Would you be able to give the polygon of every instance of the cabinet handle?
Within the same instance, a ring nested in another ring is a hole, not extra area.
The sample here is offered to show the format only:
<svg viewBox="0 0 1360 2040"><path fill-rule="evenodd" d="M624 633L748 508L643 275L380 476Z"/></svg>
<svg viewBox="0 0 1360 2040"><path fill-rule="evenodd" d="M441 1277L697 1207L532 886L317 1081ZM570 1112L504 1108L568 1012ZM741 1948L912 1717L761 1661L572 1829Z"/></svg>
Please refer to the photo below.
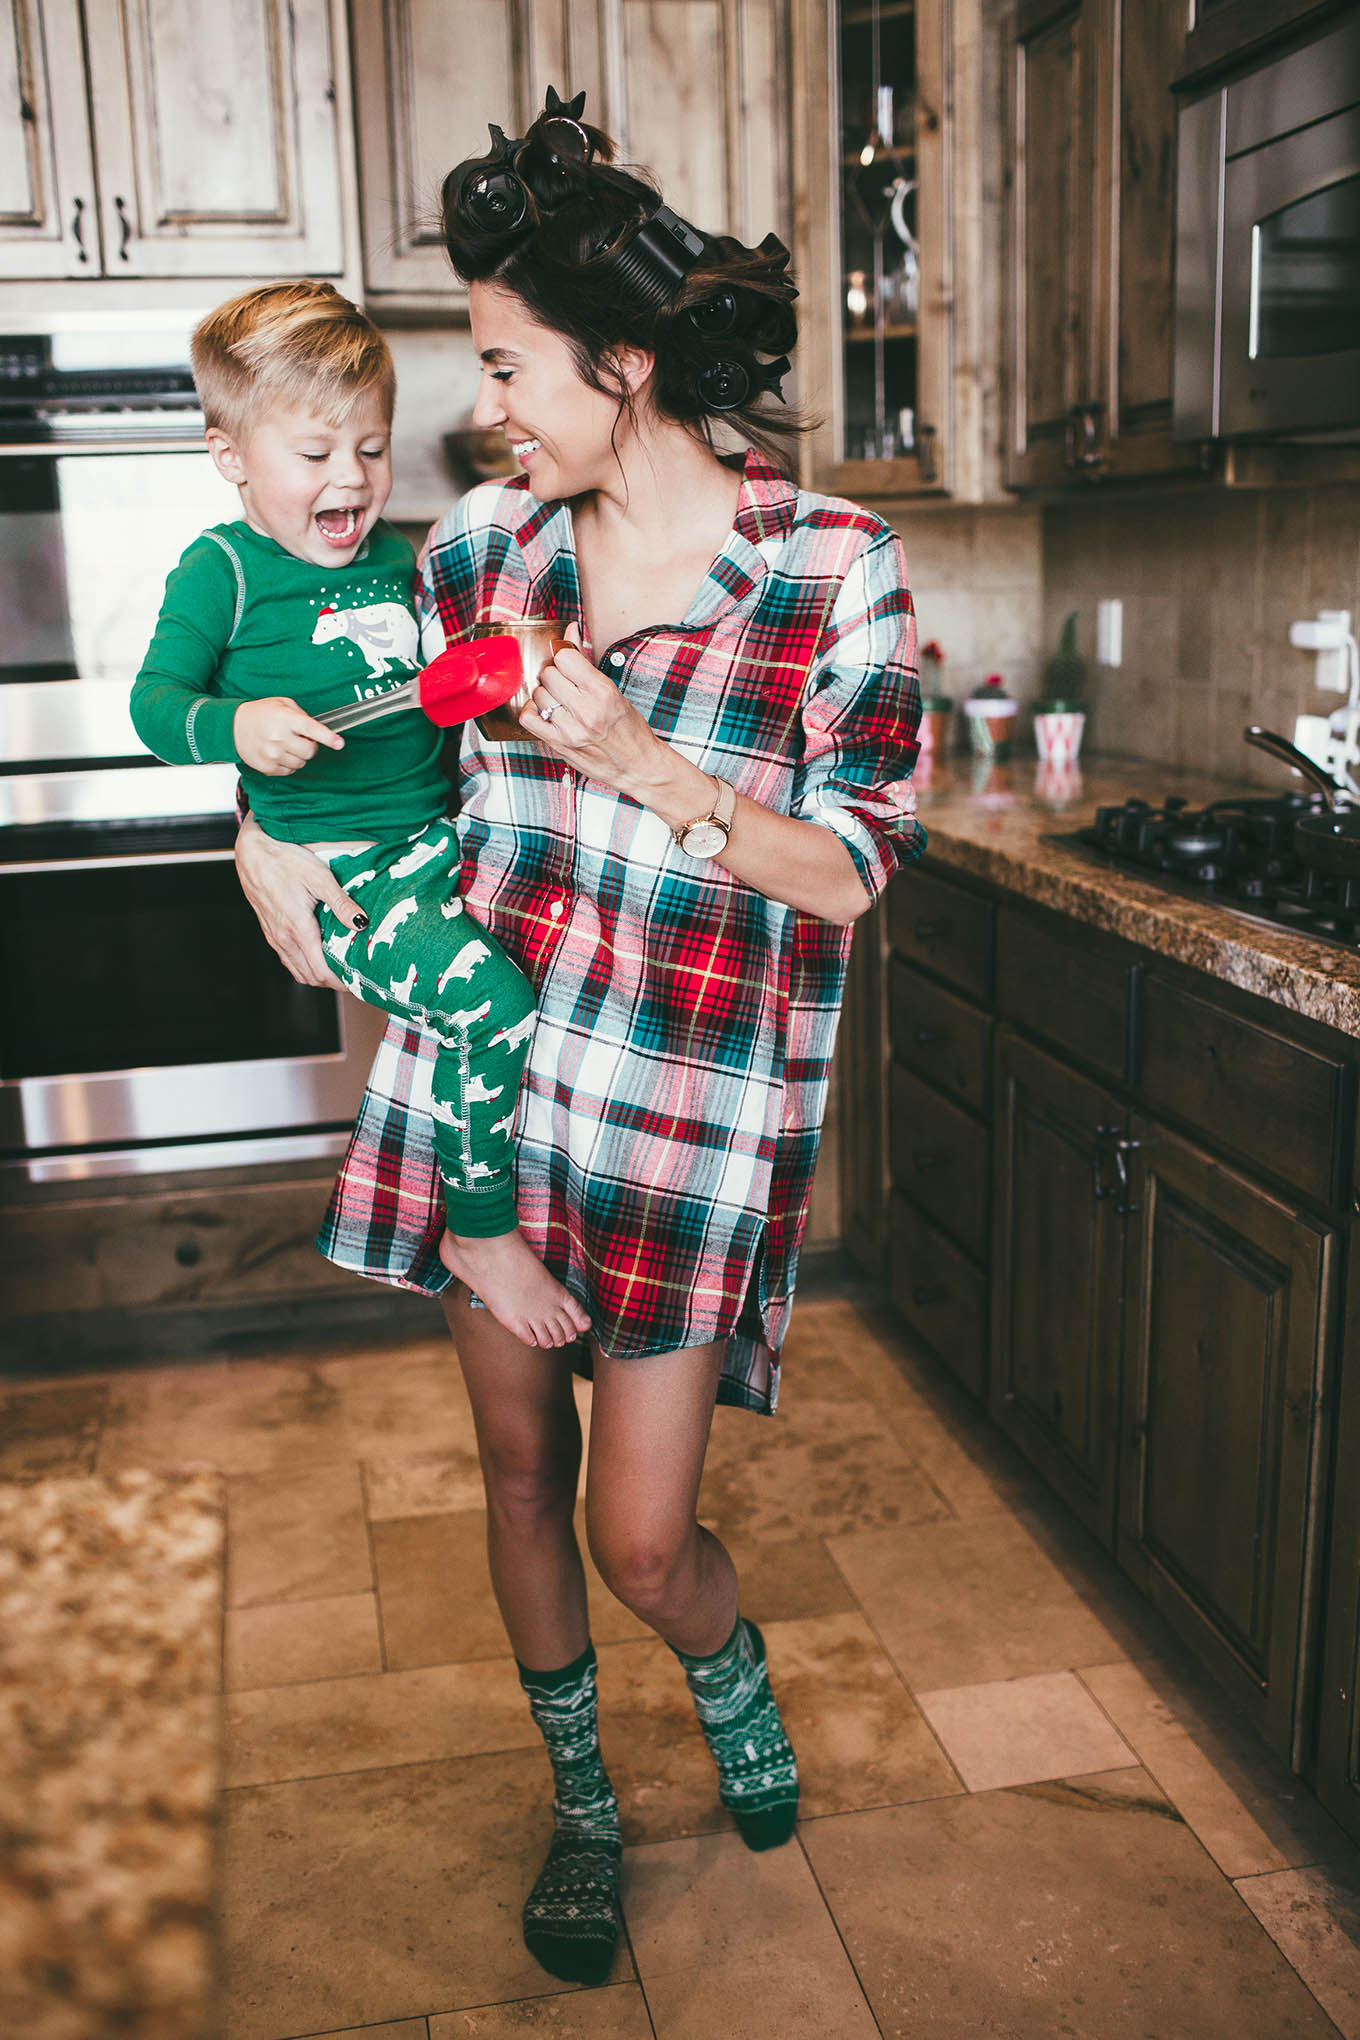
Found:
<svg viewBox="0 0 1360 2040"><path fill-rule="evenodd" d="M124 199L121 195L115 195L114 206L119 224L120 233L119 258L124 261L130 261L129 248L133 233L132 223L128 214Z"/></svg>
<svg viewBox="0 0 1360 2040"><path fill-rule="evenodd" d="M1128 1197L1129 1179L1127 1155L1141 1147L1141 1142L1123 1136L1115 1144L1114 1159L1119 1196L1114 1208L1117 1215L1123 1217L1136 1213L1140 1207Z"/></svg>
<svg viewBox="0 0 1360 2040"><path fill-rule="evenodd" d="M916 922L914 932L917 940L929 940L939 937L947 937L949 930L948 924L935 924L925 920Z"/></svg>
<svg viewBox="0 0 1360 2040"><path fill-rule="evenodd" d="M933 426L917 422L916 431L916 446L919 478L922 485L933 486L939 479L936 447L937 433Z"/></svg>
<svg viewBox="0 0 1360 2040"><path fill-rule="evenodd" d="M84 237L84 220L85 202L83 198L76 196L74 203L71 230L76 246L79 262L88 264L89 256Z"/></svg>
<svg viewBox="0 0 1360 2040"><path fill-rule="evenodd" d="M920 1285L912 1289L912 1300L919 1308L943 1299L947 1293L944 1285Z"/></svg>
<svg viewBox="0 0 1360 2040"><path fill-rule="evenodd" d="M926 1172L938 1167L947 1160L947 1156L936 1152L928 1151L913 1151L912 1158L913 1167L919 1172Z"/></svg>
<svg viewBox="0 0 1360 2040"><path fill-rule="evenodd" d="M1105 457L1097 443L1097 421L1105 408L1100 403L1082 406L1079 415L1082 431L1082 443L1075 460L1076 466L1090 470L1102 465Z"/></svg>
<svg viewBox="0 0 1360 2040"><path fill-rule="evenodd" d="M918 1027L914 1032L914 1039L921 1046L929 1045L948 1038L948 1030L937 1028Z"/></svg>
<svg viewBox="0 0 1360 2040"><path fill-rule="evenodd" d="M190 1237L177 1243L174 1249L174 1259L181 1267L190 1268L198 1264L201 1258L201 1248L198 1242Z"/></svg>

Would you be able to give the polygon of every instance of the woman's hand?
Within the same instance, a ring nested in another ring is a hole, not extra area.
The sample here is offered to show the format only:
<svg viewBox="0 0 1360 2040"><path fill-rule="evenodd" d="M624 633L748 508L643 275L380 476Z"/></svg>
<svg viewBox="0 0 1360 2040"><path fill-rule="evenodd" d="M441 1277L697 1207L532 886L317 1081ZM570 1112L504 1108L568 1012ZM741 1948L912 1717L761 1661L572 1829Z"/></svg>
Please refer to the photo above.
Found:
<svg viewBox="0 0 1360 2040"><path fill-rule="evenodd" d="M579 647L579 633L574 622L567 627L570 642L540 674L531 703L519 712L523 728L547 749L586 776L626 793L655 778L662 756L670 751L609 677L591 664Z"/></svg>
<svg viewBox="0 0 1360 2040"><path fill-rule="evenodd" d="M271 839L251 816L247 816L238 834L235 851L237 872L245 897L258 918L263 934L297 983L330 987L336 982L325 961L320 932L313 909L322 901L350 928L367 926L367 918L340 886L325 863L307 848Z"/></svg>

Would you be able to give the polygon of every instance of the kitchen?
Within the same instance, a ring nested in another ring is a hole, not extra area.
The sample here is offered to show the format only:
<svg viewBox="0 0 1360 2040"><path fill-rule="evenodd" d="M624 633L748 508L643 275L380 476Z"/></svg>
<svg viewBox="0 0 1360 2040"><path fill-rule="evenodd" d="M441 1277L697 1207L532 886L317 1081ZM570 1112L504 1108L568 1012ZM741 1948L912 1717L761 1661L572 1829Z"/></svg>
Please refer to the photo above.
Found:
<svg viewBox="0 0 1360 2040"><path fill-rule="evenodd" d="M50 983L52 899L90 951L130 885L160 944L180 944L203 886L239 931L238 1000L163 1016L121 984L117 1056L47 1015L6 1015L3 1063L6 1510L9 1704L108 1693L89 1759L127 1766L122 1805L27 1738L5 1810L47 1809L50 1858L12 1870L27 1978L13 2030L250 2035L561 2033L1360 2032L1356 1907L1360 1348L1354 1297L1358 992L1352 891L1281 848L1313 794L1243 730L1280 731L1347 771L1360 553L1355 303L1355 10L1280 0L1122 6L1098 0L656 0L575 5L314 0L252 12L28 0L17 8L4 225L5 613L24 622L4 657L5 982ZM778 1424L720 1411L701 1513L735 1546L782 1655L807 1792L799 1845L754 1859L737 1850L654 1641L596 1589L616 1721L645 1739L625 1785L630 1947L603 1991L549 1995L514 1934L522 1867L502 1819L540 1794L484 1576L475 1456L437 1311L334 1271L310 1245L375 1037L367 1010L282 984L232 891L232 787L140 761L117 717L161 574L215 507L183 376L182 334L202 310L258 276L326 274L384 324L398 365L393 518L417 536L447 506L477 384L464 308L429 220L440 176L502 106L526 123L551 82L588 100L688 219L790 242L801 289L797 395L817 417L803 480L878 509L904 537L938 737L915 775L931 852L861 927ZM1295 303L1285 211L1340 193ZM1033 712L1047 700L1086 716L1078 753L1036 760ZM965 710L999 671L1017 719ZM1284 819L1210 802L1288 794ZM225 1619L228 1727L215 1714ZM126 1624L96 1623L91 1578ZM205 1839L221 1764L219 1854Z"/></svg>

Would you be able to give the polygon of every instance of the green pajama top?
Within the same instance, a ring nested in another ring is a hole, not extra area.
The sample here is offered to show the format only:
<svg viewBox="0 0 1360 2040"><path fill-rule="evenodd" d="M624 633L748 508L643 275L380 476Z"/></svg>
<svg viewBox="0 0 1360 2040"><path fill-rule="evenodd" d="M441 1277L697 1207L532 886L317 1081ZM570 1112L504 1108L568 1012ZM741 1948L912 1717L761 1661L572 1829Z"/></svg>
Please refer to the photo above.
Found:
<svg viewBox="0 0 1360 2040"><path fill-rule="evenodd" d="M240 762L233 743L233 715L242 701L285 695L312 715L400 686L420 668L418 629L411 602L414 556L407 541L380 520L350 565L329 567L302 561L241 520L212 527L190 545L169 577L153 640L132 690L131 711L138 735L151 751L169 763ZM447 811L451 792L439 762L442 734L416 707L351 730L340 752L323 748L292 776L272 777L239 765L253 814L270 835L299 843L366 838L384 841L413 834Z"/></svg>

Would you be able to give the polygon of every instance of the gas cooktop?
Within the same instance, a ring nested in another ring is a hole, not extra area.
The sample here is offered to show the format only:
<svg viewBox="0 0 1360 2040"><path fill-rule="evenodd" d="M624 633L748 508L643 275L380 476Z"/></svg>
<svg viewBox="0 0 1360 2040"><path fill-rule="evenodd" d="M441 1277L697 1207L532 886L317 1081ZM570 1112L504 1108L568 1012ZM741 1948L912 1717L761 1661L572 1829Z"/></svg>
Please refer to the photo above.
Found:
<svg viewBox="0 0 1360 2040"><path fill-rule="evenodd" d="M1098 809L1091 826L1051 840L1088 851L1102 862L1148 874L1178 895L1208 900L1260 922L1292 929L1318 939L1360 948L1360 879L1328 876L1308 867L1293 848L1294 823L1301 815L1324 812L1322 796L1290 793L1272 797L1223 799L1199 808L1174 795L1158 805L1136 798Z"/></svg>

